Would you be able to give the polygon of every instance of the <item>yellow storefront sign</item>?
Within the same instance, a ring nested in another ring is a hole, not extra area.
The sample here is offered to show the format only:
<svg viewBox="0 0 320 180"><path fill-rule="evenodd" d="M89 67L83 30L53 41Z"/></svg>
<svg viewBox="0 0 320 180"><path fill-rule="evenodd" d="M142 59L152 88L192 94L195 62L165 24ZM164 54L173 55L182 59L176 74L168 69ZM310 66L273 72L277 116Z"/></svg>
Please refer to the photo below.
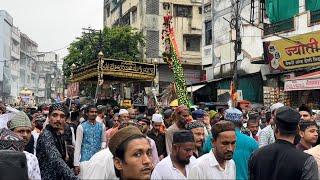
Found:
<svg viewBox="0 0 320 180"><path fill-rule="evenodd" d="M275 41L264 42L264 49L265 57L266 61L270 64L272 70L278 70L282 71L287 70L307 67L320 65L320 31L313 32L288 38L289 39L283 39Z"/></svg>

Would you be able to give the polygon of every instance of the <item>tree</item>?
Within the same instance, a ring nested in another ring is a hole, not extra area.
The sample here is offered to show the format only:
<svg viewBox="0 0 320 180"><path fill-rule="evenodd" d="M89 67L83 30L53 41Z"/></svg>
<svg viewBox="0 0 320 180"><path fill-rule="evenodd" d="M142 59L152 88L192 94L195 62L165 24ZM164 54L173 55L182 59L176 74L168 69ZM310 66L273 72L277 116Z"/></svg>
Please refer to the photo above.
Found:
<svg viewBox="0 0 320 180"><path fill-rule="evenodd" d="M76 40L70 44L70 46L68 49L69 53L64 59L64 64L63 68L64 76L69 79L71 72L71 65L74 64L78 66L78 67L97 59L100 48L102 48L102 52L104 53L104 57L108 58L125 60L130 61L139 61L139 53L140 55L139 47L145 46L144 38L142 32L139 32L129 26L115 26L111 28L104 28L102 32L101 37L99 32L93 32L90 34L84 34L80 37L76 38Z"/></svg>

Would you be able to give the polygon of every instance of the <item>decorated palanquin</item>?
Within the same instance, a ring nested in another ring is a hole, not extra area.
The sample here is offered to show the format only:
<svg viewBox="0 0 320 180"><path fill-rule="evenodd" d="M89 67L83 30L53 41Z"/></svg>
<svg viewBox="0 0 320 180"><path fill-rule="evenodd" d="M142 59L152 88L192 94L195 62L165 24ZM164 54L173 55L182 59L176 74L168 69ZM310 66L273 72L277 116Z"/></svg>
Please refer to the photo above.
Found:
<svg viewBox="0 0 320 180"><path fill-rule="evenodd" d="M79 67L72 70L72 75L71 82L90 81L97 81L98 77L101 76L103 80L114 80L118 81L130 79L143 80L150 80L150 81L154 80L156 72L155 65L153 64L143 63L130 61L116 60L112 59L102 58L103 59L93 61L88 64Z"/></svg>

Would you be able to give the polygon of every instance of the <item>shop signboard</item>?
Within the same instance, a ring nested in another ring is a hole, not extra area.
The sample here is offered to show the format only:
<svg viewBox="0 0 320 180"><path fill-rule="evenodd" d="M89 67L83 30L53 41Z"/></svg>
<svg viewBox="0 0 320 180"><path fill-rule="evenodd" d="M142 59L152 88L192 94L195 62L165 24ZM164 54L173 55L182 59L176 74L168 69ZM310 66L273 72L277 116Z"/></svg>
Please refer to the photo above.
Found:
<svg viewBox="0 0 320 180"><path fill-rule="evenodd" d="M268 41L263 43L264 49L265 59L270 66L272 71L283 71L301 68L316 66L320 65L320 31L313 32L296 36L285 39L282 39L274 41Z"/></svg>
<svg viewBox="0 0 320 180"><path fill-rule="evenodd" d="M287 80L285 81L284 90L287 91L305 90L307 90L320 89L320 78L315 78L317 79L309 79L291 80Z"/></svg>

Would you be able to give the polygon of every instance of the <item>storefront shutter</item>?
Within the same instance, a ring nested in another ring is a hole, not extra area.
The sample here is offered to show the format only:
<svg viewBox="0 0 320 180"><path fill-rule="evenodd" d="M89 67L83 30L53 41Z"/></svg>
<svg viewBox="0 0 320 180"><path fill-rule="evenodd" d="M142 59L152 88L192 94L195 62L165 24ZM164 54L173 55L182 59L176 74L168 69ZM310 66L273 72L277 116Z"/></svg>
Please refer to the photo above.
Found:
<svg viewBox="0 0 320 180"><path fill-rule="evenodd" d="M263 82L261 76L257 75L253 75L255 76L244 77L240 77L239 80L239 85L238 90L242 90L243 98L243 99L248 100L252 102L261 103L263 102ZM217 83L218 90L219 89L230 89L230 80L223 80Z"/></svg>

